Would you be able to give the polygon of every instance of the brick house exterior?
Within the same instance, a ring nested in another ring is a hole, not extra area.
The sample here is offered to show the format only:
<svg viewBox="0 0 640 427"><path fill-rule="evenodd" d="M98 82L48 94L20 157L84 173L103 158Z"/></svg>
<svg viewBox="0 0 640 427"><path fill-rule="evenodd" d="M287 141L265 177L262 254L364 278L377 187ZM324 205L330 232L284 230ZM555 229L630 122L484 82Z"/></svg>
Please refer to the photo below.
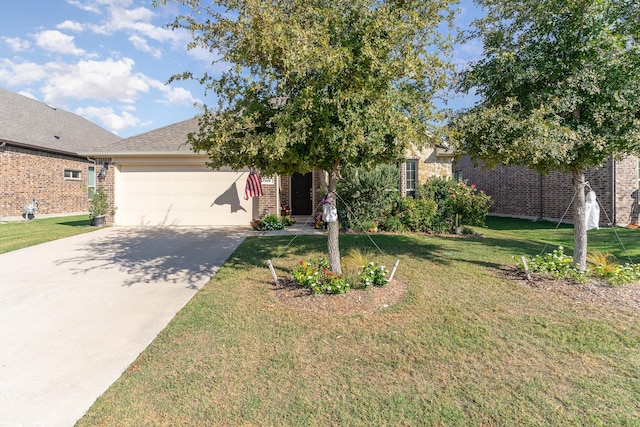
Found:
<svg viewBox="0 0 640 427"><path fill-rule="evenodd" d="M469 156L463 156L454 163L454 176L458 179L463 179L476 186L492 197L494 203L490 210L491 214L526 218L558 221L564 217L564 221L573 222L573 209L569 208L573 195L572 177L570 173L551 172L547 174L542 174L522 166L503 166L492 169L484 169L480 166L474 166ZM613 224L626 226L632 223L637 224L639 212L638 206L639 162L637 157L628 157L621 160L608 159L601 167L586 172L586 179L596 194L601 207L600 212L600 221L602 225Z"/></svg>
<svg viewBox="0 0 640 427"><path fill-rule="evenodd" d="M72 113L51 107L43 103L0 88L0 195L0 218L18 218L24 215L24 207L34 199L38 201L36 215L61 215L87 212L92 188L97 182L95 175L100 171L100 165L95 160L79 155L77 151L116 141L120 138L85 119Z"/></svg>
<svg viewBox="0 0 640 427"><path fill-rule="evenodd" d="M399 183L399 191L402 196L411 195L417 186L425 182L431 176L452 177L452 165L453 155L451 151L437 147L435 148L426 148L421 150L411 149L406 153L405 161L399 164L401 179ZM293 215L305 215L309 213L319 212L323 195L321 191L322 176L320 171L314 171L310 181L311 189L311 212L296 212L294 197L295 190L292 186L292 177L280 177L278 185L276 204L261 202L261 212L279 213L284 216L281 206L290 207ZM275 188L263 185L263 189L270 192L269 200L276 196Z"/></svg>

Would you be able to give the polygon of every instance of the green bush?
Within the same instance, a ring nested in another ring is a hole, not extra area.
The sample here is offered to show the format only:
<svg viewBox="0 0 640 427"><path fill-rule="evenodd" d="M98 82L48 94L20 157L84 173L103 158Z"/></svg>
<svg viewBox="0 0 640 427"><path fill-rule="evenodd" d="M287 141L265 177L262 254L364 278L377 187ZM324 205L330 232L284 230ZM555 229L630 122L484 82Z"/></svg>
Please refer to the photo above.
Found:
<svg viewBox="0 0 640 427"><path fill-rule="evenodd" d="M437 214L431 225L431 230L437 232L456 231L457 227L476 225L484 225L488 211L492 203L492 199L482 191L478 191L475 185L469 185L465 182L456 182L450 178L438 177L431 177L417 189L417 197L421 199L429 199L435 201L438 206Z"/></svg>
<svg viewBox="0 0 640 427"><path fill-rule="evenodd" d="M401 220L396 215L390 215L386 218L385 218L381 226L383 230L390 232L402 233L407 231L407 227L405 227Z"/></svg>
<svg viewBox="0 0 640 427"><path fill-rule="evenodd" d="M435 201L428 199L415 199L411 197L406 197L399 200L394 211L395 216L399 219L402 224L408 231L417 232L424 232L428 231L436 216L438 206Z"/></svg>
<svg viewBox="0 0 640 427"><path fill-rule="evenodd" d="M340 219L343 226L363 231L367 231L372 228L377 228L391 213L394 201L399 197L397 189L400 178L400 172L396 165L383 164L369 170L361 168L343 170L342 178L338 183L337 191L340 198L337 206Z"/></svg>
<svg viewBox="0 0 640 427"><path fill-rule="evenodd" d="M251 225L254 230L259 231L282 230L286 225L290 225L290 221L288 219L280 218L273 214L268 214L263 217L259 219L255 219L251 221Z"/></svg>
<svg viewBox="0 0 640 427"><path fill-rule="evenodd" d="M482 191L478 191L475 185L468 185L464 182L459 182L449 190L449 196L447 202L448 211L455 216L455 226L469 225L473 225L477 226L484 225L489 208L492 203L492 199Z"/></svg>

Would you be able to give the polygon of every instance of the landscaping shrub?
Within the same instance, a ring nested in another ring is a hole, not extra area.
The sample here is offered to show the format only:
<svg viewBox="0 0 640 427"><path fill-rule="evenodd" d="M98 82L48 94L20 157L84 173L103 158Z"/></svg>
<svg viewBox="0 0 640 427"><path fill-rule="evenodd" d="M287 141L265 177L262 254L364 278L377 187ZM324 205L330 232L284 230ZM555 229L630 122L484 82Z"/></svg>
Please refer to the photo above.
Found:
<svg viewBox="0 0 640 427"><path fill-rule="evenodd" d="M332 272L329 267L329 262L324 258L320 258L316 260L302 260L292 268L292 277L295 282L309 289L316 294L324 293L335 294L344 293L348 291L350 286L343 275L338 275Z"/></svg>
<svg viewBox="0 0 640 427"><path fill-rule="evenodd" d="M580 271L573 266L573 261L572 257L564 254L564 248L561 246L552 252L526 259L530 272L548 274L557 279L563 278L575 280L580 283L584 283L591 277L602 279L612 286L617 286L635 282L640 280L640 264L627 264L622 265L614 263L614 259L611 254L593 253L589 254L589 268L584 271ZM518 268L523 272L524 266L520 260L516 260Z"/></svg>
<svg viewBox="0 0 640 427"><path fill-rule="evenodd" d="M394 214L408 231L419 232L424 232L428 231L436 216L438 207L435 201L428 199L415 199L411 197L406 197L399 200L394 210Z"/></svg>
<svg viewBox="0 0 640 427"><path fill-rule="evenodd" d="M338 203L338 213L343 226L362 231L367 231L378 228L391 213L394 201L398 199L399 195L397 189L400 178L400 172L396 165L382 164L371 170L360 168L345 170L342 174L342 178L338 183L337 192L341 199Z"/></svg>
<svg viewBox="0 0 640 427"><path fill-rule="evenodd" d="M387 275L388 273L385 267L378 264L374 262L370 262L370 263L363 267L360 273L360 285L364 288L368 288L372 286L385 286L388 284Z"/></svg>
<svg viewBox="0 0 640 427"><path fill-rule="evenodd" d="M474 184L468 185L464 182L459 182L449 190L449 197L447 203L447 209L454 218L454 223L456 227L464 225L473 225L477 226L484 225L489 208L492 203L492 199L482 191L478 191Z"/></svg>
<svg viewBox="0 0 640 427"><path fill-rule="evenodd" d="M385 218L381 226L383 230L390 232L402 233L407 231L407 227L405 227L401 220L396 215L390 215L386 218Z"/></svg>
<svg viewBox="0 0 640 427"><path fill-rule="evenodd" d="M259 219L255 219L251 221L252 230L261 231L280 230L287 226L294 224L295 220L286 216L281 218L273 214L268 214L263 217Z"/></svg>
<svg viewBox="0 0 640 427"><path fill-rule="evenodd" d="M353 249L348 256L343 259L345 270L345 275L337 275L330 270L329 263L325 258L302 260L292 268L292 277L293 281L317 294L323 293L334 294L344 293L352 289L365 289L374 286L384 286L388 284L387 277L388 273L385 267L371 260L372 256L370 252L362 252Z"/></svg>
<svg viewBox="0 0 640 427"><path fill-rule="evenodd" d="M469 185L465 182L456 182L450 178L440 177L432 177L417 188L417 198L422 199L427 199L435 201L439 207L437 213L431 224L431 230L435 232L457 231L457 228L464 226L477 226L484 225L488 211L492 203L492 199L482 191L478 191L475 185Z"/></svg>

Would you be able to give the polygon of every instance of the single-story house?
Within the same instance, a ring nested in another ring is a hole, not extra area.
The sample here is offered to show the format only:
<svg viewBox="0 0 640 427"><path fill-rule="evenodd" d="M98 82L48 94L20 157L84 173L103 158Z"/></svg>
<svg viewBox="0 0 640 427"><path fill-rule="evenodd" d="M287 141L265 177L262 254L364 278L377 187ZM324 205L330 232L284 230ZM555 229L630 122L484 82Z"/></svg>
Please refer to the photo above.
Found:
<svg viewBox="0 0 640 427"><path fill-rule="evenodd" d="M77 153L120 140L118 136L75 114L49 106L33 99L0 88L0 219L17 218L25 215L25 207L37 203L36 215L55 215L87 212L89 200L92 196L101 166L92 159Z"/></svg>
<svg viewBox="0 0 640 427"><path fill-rule="evenodd" d="M186 142L188 133L197 131L197 119L191 119L128 138L123 139L77 115L0 88L0 218L15 218L25 215L25 207L37 201L36 215L86 214L93 194L99 186L103 186L111 207L107 220L114 225L156 226L248 226L251 220L265 213L282 214L285 205L293 215L310 215L317 209L323 196L320 192L320 174L315 172L290 176L262 177L263 196L246 200L244 196L248 170L235 171L230 169L212 170L206 166L207 157L203 154L194 153ZM441 148L411 151L400 166L403 179L399 185L401 194L410 195L428 176L451 176L452 153Z"/></svg>
<svg viewBox="0 0 640 427"><path fill-rule="evenodd" d="M523 166L502 166L492 169L485 169L480 165L474 166L469 156L464 156L455 162L453 169L454 179L466 180L492 197L494 203L490 210L491 214L497 215L556 221L563 220L570 223L573 219L573 211L570 207L574 194L571 173L552 172L543 174ZM640 180L640 160L636 157L630 156L621 160L609 159L600 167L586 172L586 180L595 192L600 206L600 221L602 225L614 224L622 226L638 223L640 209L638 195Z"/></svg>
<svg viewBox="0 0 640 427"><path fill-rule="evenodd" d="M251 220L265 213L284 214L283 207L288 207L291 215L310 215L317 209L323 196L320 191L320 173L295 174L291 176L261 176L263 196L245 200L245 187L249 170L234 171L230 169L212 170L206 166L207 157L203 154L194 153L186 142L188 133L197 131L197 119L190 119L90 150L82 151L82 155L92 158L105 166L106 174L101 181L109 197L112 213L107 220L116 225L173 226L248 226ZM428 149L410 153L401 167L404 178L399 186L403 194L409 194L430 175L451 176L452 152L440 149Z"/></svg>

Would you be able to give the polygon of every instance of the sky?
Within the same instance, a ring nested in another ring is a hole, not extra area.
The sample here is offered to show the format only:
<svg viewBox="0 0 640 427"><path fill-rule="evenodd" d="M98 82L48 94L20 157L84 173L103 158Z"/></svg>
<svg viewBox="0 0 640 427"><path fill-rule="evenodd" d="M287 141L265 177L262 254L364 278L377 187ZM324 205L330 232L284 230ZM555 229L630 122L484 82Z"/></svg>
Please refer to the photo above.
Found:
<svg viewBox="0 0 640 427"><path fill-rule="evenodd" d="M212 66L212 54L204 49L187 50L186 45L192 38L185 30L171 30L165 26L181 12L177 3L168 1L166 6L154 7L151 0L18 0L5 3L0 14L0 87L77 114L124 138L142 133L191 118L200 113L195 104L213 104L214 100L205 98L204 88L196 82L184 81L167 82L171 75L189 70L197 76L206 72L218 76L223 69L220 65ZM455 48L455 60L461 67L481 53L481 46L473 43ZM464 28L478 13L470 0L461 0L458 25ZM455 108L472 106L473 96L461 97L449 105Z"/></svg>

